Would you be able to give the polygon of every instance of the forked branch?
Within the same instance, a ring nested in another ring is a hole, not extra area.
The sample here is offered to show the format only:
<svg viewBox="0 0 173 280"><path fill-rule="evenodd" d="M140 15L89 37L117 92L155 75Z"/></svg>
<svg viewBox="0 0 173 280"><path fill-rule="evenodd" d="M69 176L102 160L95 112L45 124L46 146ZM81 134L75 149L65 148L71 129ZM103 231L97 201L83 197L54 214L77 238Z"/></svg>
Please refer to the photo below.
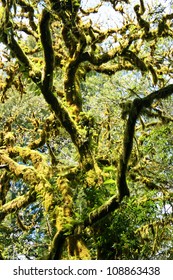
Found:
<svg viewBox="0 0 173 280"><path fill-rule="evenodd" d="M126 175L128 164L129 159L132 151L133 145L133 141L135 130L136 121L144 108L147 108L151 106L154 100L164 99L173 94L173 84L172 84L159 90L153 92L147 96L143 98L136 98L132 103L130 110L128 119L126 124L126 128L124 134L123 146L121 156L120 154L119 166L118 170L117 183L119 191L119 198L120 202L122 200L124 196L128 196L130 195L126 180Z"/></svg>

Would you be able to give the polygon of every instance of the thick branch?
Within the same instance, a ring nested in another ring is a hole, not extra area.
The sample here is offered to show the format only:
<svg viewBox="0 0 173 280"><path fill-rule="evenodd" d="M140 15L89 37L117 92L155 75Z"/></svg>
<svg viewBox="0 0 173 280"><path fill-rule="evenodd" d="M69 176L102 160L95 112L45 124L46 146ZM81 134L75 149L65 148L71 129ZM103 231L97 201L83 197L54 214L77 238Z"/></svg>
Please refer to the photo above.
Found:
<svg viewBox="0 0 173 280"><path fill-rule="evenodd" d="M151 106L154 100L159 99L164 99L173 94L173 84L171 84L171 85L156 91L143 98L136 98L132 103L131 108L129 113L129 117L127 121L125 132L124 131L123 149L122 153L120 157L119 166L118 170L117 183L119 191L119 197L120 201L122 200L125 195L129 196L129 191L126 180L126 173L129 159L132 151L133 143L133 139L135 131L135 128L136 122L143 108L147 108Z"/></svg>
<svg viewBox="0 0 173 280"><path fill-rule="evenodd" d="M13 33L11 34L6 34L4 31L2 37L2 42L7 46L19 61L19 63L23 65L25 69L25 70L36 84L40 87L41 86L40 81L41 83L41 72L37 72L35 73L33 69L33 66L31 62L23 51L19 44L17 42L14 38ZM12 27L13 26L9 27L12 28ZM10 35L10 39L9 37Z"/></svg>
<svg viewBox="0 0 173 280"><path fill-rule="evenodd" d="M19 164L13 160L7 155L3 152L0 152L0 161L6 163L4 164L8 164L8 169L13 173L16 178L22 178L22 180L28 184L33 190L34 187L34 192L35 192L41 196L42 196L43 200L43 204L46 210L47 211L48 211L50 206L52 205L53 199L52 189L50 184L46 177L47 173L45 176L44 171L45 173L48 171L45 171L43 166L43 170L39 168L38 170L32 166L28 166L23 164ZM33 161L35 161L34 165L37 166L37 161L35 157L36 154L37 158L37 153L35 150L36 153L34 156L34 159L32 158ZM29 159L31 155L28 155ZM27 158L27 153L25 155Z"/></svg>
<svg viewBox="0 0 173 280"><path fill-rule="evenodd" d="M10 158L9 156L2 152L0 152L0 160L6 164L8 165L8 169L18 178L22 178L26 183L28 183L36 188L39 192L43 190L49 191L50 187L50 185L48 181L46 179L43 174L38 172L34 167L28 166L21 164L19 164Z"/></svg>
<svg viewBox="0 0 173 280"><path fill-rule="evenodd" d="M78 112L82 110L82 99L80 95L79 80L79 78L77 73L77 69L78 71L81 60L81 56L83 49L82 45L81 48L74 54L74 58L70 60L67 64L66 70L64 83L64 87L66 95L66 99L69 104L71 104L75 105Z"/></svg>
<svg viewBox="0 0 173 280"><path fill-rule="evenodd" d="M33 188L32 190L31 190L27 193L26 194L16 198L9 202L3 205L0 209L0 222L9 214L15 212L20 209L35 201L36 201L36 193Z"/></svg>
<svg viewBox="0 0 173 280"><path fill-rule="evenodd" d="M171 84L163 88L156 91L155 91L142 99L143 105L143 107L150 107L154 100L165 99L173 94L173 84Z"/></svg>
<svg viewBox="0 0 173 280"><path fill-rule="evenodd" d="M122 56L127 60L133 65L135 66L143 72L147 71L147 68L145 64L142 59L141 59L133 52L129 50L126 50L126 49L122 52Z"/></svg>
<svg viewBox="0 0 173 280"><path fill-rule="evenodd" d="M117 196L112 196L106 203L102 205L98 208L92 211L88 216L83 223L84 227L84 228L93 224L103 218L111 212L115 210L119 207L119 203L117 199Z"/></svg>
<svg viewBox="0 0 173 280"><path fill-rule="evenodd" d="M117 56L121 52L121 48L119 47L117 47L105 53L100 55L96 55L93 53L90 54L87 52L84 53L82 59L84 61L88 61L92 64L98 66L102 65L102 64L107 62L111 60Z"/></svg>
<svg viewBox="0 0 173 280"><path fill-rule="evenodd" d="M54 61L54 53L52 43L52 41L50 29L50 14L45 8L42 13L40 24L41 40L44 52L45 66L44 72L43 83L44 91L52 91L53 85L53 79Z"/></svg>
<svg viewBox="0 0 173 280"><path fill-rule="evenodd" d="M10 153L10 157L15 157L19 155L23 160L24 161L26 162L27 160L31 161L33 166L34 166L35 170L39 171L41 174L43 171L45 176L48 172L48 168L49 169L47 165L46 157L39 152L31 149L29 147L25 147L15 146L11 149Z"/></svg>
<svg viewBox="0 0 173 280"><path fill-rule="evenodd" d="M134 69L133 65L132 64L128 62L125 62L121 64L120 63L116 65L104 65L104 64L100 66L92 66L92 65L87 67L87 72L91 71L89 70L94 70L100 73L103 73L111 76L111 75L115 74L115 73L120 71L125 70L129 71Z"/></svg>
<svg viewBox="0 0 173 280"><path fill-rule="evenodd" d="M63 229L56 233L54 237L48 259L60 259L63 246L67 236L73 235L76 232L78 232L78 227L80 227L83 231L87 226L91 226L98 221L103 218L111 212L118 208L119 206L119 204L116 196L113 196L104 204L95 210L90 213L83 223L79 225L75 225L72 227L70 232L69 233L69 229Z"/></svg>
<svg viewBox="0 0 173 280"><path fill-rule="evenodd" d="M21 63L24 65L27 70L31 70L32 68L31 64L28 58L23 51L14 38L13 35L7 35L4 31L3 41L8 47L13 52L20 62ZM8 40L8 36L10 36L9 42Z"/></svg>
<svg viewBox="0 0 173 280"><path fill-rule="evenodd" d="M66 231L67 230L60 230L60 231L56 233L53 239L52 243L48 257L49 260L57 260L61 259L61 255L64 243L67 236Z"/></svg>

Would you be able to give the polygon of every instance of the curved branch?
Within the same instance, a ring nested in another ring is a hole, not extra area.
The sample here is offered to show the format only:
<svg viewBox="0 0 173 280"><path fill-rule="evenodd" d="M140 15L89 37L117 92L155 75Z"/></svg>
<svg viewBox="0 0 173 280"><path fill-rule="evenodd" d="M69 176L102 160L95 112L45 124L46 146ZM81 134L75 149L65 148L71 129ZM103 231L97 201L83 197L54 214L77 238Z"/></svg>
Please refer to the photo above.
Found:
<svg viewBox="0 0 173 280"><path fill-rule="evenodd" d="M84 142L87 139L82 140L79 129L69 113L68 109L59 101L53 93L53 76L54 58L53 51L51 43L50 31L48 26L49 22L49 18L50 16L48 12L44 12L43 20L41 25L42 35L42 39L45 55L46 64L45 71L44 79L42 84L41 77L41 71L34 71L34 68L31 62L21 48L14 38L13 33L10 36L10 41L7 34L3 31L2 39L3 43L13 52L15 56L24 67L29 76L32 80L40 89L47 103L50 105L56 116L60 121L62 125L70 135L73 142L77 148L81 157L86 153L86 157L88 154L88 147L85 147L89 144ZM45 26L47 31L49 42L46 42L47 38L43 38L43 29ZM49 64L49 52L51 52L51 59Z"/></svg>
<svg viewBox="0 0 173 280"><path fill-rule="evenodd" d="M44 171L45 176L48 172L48 168L49 169L47 166L46 157L44 156L38 151L33 150L28 147L26 147L14 146L10 151L10 156L12 157L20 155L21 158L25 161L29 160L31 161L34 168L41 173Z"/></svg>
<svg viewBox="0 0 173 280"><path fill-rule="evenodd" d="M122 56L127 60L133 65L135 66L143 72L146 72L147 70L147 68L145 64L142 59L141 59L133 52L129 50L126 50L126 49L122 52Z"/></svg>
<svg viewBox="0 0 173 280"><path fill-rule="evenodd" d="M48 260L57 260L61 259L61 255L64 243L67 236L66 234L66 230L60 230L60 231L56 233L53 239L49 255L48 256Z"/></svg>
<svg viewBox="0 0 173 280"><path fill-rule="evenodd" d="M52 194L51 186L50 184L42 172L40 172L32 166L28 166L21 164L19 164L13 160L7 155L3 152L0 152L0 160L6 164L8 164L8 168L17 178L21 178L27 183L35 188L35 191L42 195L45 199L47 193L50 193L50 197ZM47 205L48 208L50 206L48 202ZM49 201L50 203L52 202L50 201Z"/></svg>
<svg viewBox="0 0 173 280"><path fill-rule="evenodd" d="M84 61L88 61L92 64L96 66L99 66L113 59L119 54L122 52L121 48L119 47L117 47L107 52L100 55L96 55L93 53L89 54L91 53L85 52L82 57L82 62Z"/></svg>
<svg viewBox="0 0 173 280"><path fill-rule="evenodd" d="M115 210L119 207L119 203L116 196L113 196L104 204L90 213L89 214L87 218L79 225L75 225L72 227L70 232L69 233L69 229L63 229L56 233L53 239L53 240L48 258L50 260L57 260L61 258L61 254L63 247L65 241L68 236L73 235L75 234L73 233L80 231L80 230L84 230L87 226L91 226L92 225L98 221L103 218L111 212Z"/></svg>
<svg viewBox="0 0 173 280"><path fill-rule="evenodd" d="M117 197L118 196L112 196L109 200L98 208L92 211L88 216L83 223L84 227L90 226L96 222L103 218L111 212L115 210L119 207L119 203Z"/></svg>
<svg viewBox="0 0 173 280"><path fill-rule="evenodd" d="M8 47L18 60L20 64L24 66L25 70L33 81L35 83L41 88L41 72L39 71L34 72L34 68L31 62L15 39L12 31L11 30L11 34L8 34L4 31L0 39L1 39L2 42ZM12 26L10 26L9 29L12 29Z"/></svg>
<svg viewBox="0 0 173 280"><path fill-rule="evenodd" d="M136 98L132 103L124 134L123 147L122 153L120 156L118 172L117 179L117 183L119 191L119 198L120 202L122 200L124 196L129 196L129 191L126 180L126 173L128 165L128 162L132 151L133 145L133 139L135 131L135 128L136 122L143 108L147 108L151 106L154 100L160 99L164 99L173 94L173 84L172 84L159 90L153 92L147 96L143 98Z"/></svg>
<svg viewBox="0 0 173 280"><path fill-rule="evenodd" d="M50 14L45 8L42 12L42 15L40 23L41 40L44 52L45 64L44 75L43 79L43 83L44 91L52 91L53 87L53 79L54 61L54 53L52 43L52 41L50 29Z"/></svg>
<svg viewBox="0 0 173 280"><path fill-rule="evenodd" d="M120 71L124 70L129 71L134 69L133 65L131 63L127 62L124 61L122 64L112 65L111 66L107 65L95 66L90 65L92 66L87 66L87 70L86 71L88 72L92 70L94 70L100 73L102 73L106 74L110 76Z"/></svg>
<svg viewBox="0 0 173 280"><path fill-rule="evenodd" d="M24 164L19 164L10 158L9 156L2 152L0 152L0 160L3 162L8 165L8 169L15 174L16 177L18 177L22 178L26 182L31 183L34 185L39 184L37 183L41 181L39 180L43 180L43 181L45 185L45 178L41 178L43 177L39 174L38 173L36 169L30 166L22 165Z"/></svg>
<svg viewBox="0 0 173 280"><path fill-rule="evenodd" d="M36 192L32 188L29 192L24 195L21 196L16 198L9 202L3 205L0 209L0 223L8 214L13 213L22 208L35 201L36 201Z"/></svg>
<svg viewBox="0 0 173 280"><path fill-rule="evenodd" d="M7 35L4 31L3 41L8 47L13 52L20 62L21 63L24 65L27 70L31 70L32 68L31 63L28 58L23 51L19 45L14 38L13 35L9 35L11 34ZM10 36L10 39L8 37L9 36ZM10 40L8 41L8 38Z"/></svg>

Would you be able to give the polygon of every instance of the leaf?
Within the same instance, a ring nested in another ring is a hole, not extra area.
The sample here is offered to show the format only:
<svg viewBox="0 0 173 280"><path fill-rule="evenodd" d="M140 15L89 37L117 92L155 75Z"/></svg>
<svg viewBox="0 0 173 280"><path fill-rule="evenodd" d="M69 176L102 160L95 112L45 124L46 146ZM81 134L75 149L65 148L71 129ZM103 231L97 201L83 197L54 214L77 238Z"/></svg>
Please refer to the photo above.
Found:
<svg viewBox="0 0 173 280"><path fill-rule="evenodd" d="M110 171L115 171L115 167L111 165L111 166L104 167L103 169L105 172Z"/></svg>
<svg viewBox="0 0 173 280"><path fill-rule="evenodd" d="M109 180L104 181L103 185L104 183L104 185L115 184L116 182L116 181L112 179L107 179Z"/></svg>

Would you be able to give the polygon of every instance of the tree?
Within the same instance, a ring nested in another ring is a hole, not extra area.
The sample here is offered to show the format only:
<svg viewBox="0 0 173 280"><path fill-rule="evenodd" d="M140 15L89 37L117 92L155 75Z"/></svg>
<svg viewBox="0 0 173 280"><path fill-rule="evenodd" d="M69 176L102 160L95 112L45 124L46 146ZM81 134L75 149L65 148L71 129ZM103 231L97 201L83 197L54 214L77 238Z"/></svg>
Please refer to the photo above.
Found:
<svg viewBox="0 0 173 280"><path fill-rule="evenodd" d="M172 25L171 0L165 8L161 3L152 6L142 0L135 7L132 1L101 1L98 6L88 7L81 0L47 1L2 0L0 10L1 51L2 55L0 63L1 73L0 85L2 106L1 112L0 165L1 178L0 193L0 219L2 223L1 239L7 236L10 226L13 238L6 238L8 253L2 245L2 256L8 258L9 250L17 259L20 252L28 258L38 258L46 251L44 258L54 259L127 258L152 258L160 254L165 258L170 258L172 241L165 239L165 230L170 237L172 230L172 197L171 186L172 182L171 167L172 153L171 146L172 112L170 104L172 100L173 86L170 82L172 77ZM104 16L101 16L103 22L95 21L94 15L100 13L102 7L110 10L115 19L109 26L104 23ZM21 249L22 239L27 243L29 248L27 252ZM164 233L158 229L160 224L164 227ZM124 220L129 231L125 233ZM149 247L152 251L150 255L146 255ZM10 247L15 240L16 248ZM33 242L37 248L35 254ZM115 239L113 234L117 230ZM146 196L146 187L149 191Z"/></svg>

